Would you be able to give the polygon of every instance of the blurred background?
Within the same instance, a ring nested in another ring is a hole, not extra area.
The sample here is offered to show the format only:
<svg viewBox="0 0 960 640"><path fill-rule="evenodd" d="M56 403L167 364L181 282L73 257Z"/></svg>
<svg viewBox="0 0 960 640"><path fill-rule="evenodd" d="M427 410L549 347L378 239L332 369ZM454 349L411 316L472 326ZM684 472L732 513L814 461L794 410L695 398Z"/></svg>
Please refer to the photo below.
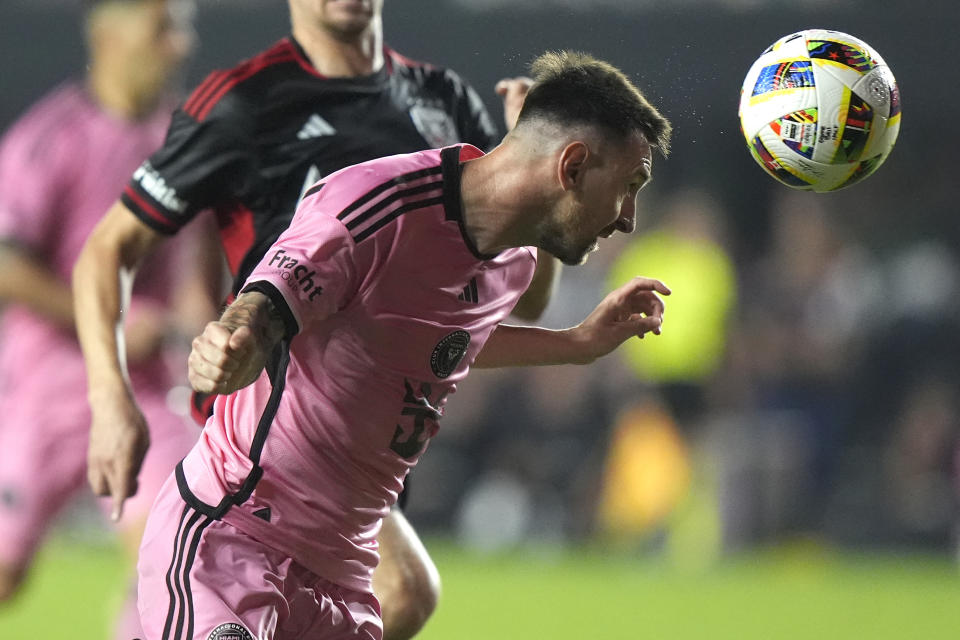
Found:
<svg viewBox="0 0 960 640"><path fill-rule="evenodd" d="M637 233L606 240L583 268L566 268L542 325L559 328L580 321L612 287L638 274L660 278L672 287L662 337L638 341L587 368L569 367L473 372L449 403L443 427L415 472L408 515L435 553L446 587L439 613L421 637L748 637L960 637L960 578L957 574L960 479L960 224L954 144L960 86L951 76L960 48L954 32L960 9L953 1L705 0L385 0L386 42L405 55L455 69L479 91L494 116L503 113L492 86L501 77L524 73L526 63L544 49L579 48L611 61L629 74L676 126L672 155L655 159L654 182L641 194ZM902 91L903 123L895 150L869 180L836 194L797 193L772 181L751 159L739 130L737 108L742 77L760 52L782 35L813 26L845 31L870 43L888 62ZM0 5L0 130L56 83L82 72L84 58L77 1L5 0ZM56 609L46 591L69 584L96 602L111 602L116 561L102 530L78 507L67 518L22 601L0 615L0 637L62 637L27 631ZM200 0L197 23L199 46L182 84L192 88L212 68L230 66L288 33L287 9L279 0ZM99 608L63 614L72 638L98 638Z"/></svg>

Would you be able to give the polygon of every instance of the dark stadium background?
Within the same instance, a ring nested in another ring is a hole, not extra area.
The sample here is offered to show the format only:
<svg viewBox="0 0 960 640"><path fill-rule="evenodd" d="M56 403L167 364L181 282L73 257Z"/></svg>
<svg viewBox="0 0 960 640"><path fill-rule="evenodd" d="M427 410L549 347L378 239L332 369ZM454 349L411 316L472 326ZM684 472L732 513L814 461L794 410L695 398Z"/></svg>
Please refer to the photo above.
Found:
<svg viewBox="0 0 960 640"><path fill-rule="evenodd" d="M956 571L960 451L960 254L956 144L960 84L956 79L958 5L953 1L686 0L667 3L642 0L385 0L386 42L406 56L454 68L478 90L499 122L503 111L491 89L498 78L523 73L526 63L545 49L580 48L624 68L676 126L671 158L655 160L655 179L641 206L640 237L664 221L664 211L692 199L714 219L720 244L735 270L738 300L727 321L724 358L709 378L678 383L636 378L617 356L585 370L479 372L451 402L446 422L415 474L410 517L434 544L446 583L445 605L425 637L523 637L519 621L503 629L495 623L500 609L480 614L483 591L517 584L619 585L675 621L695 611L688 626L658 627L656 611L647 611L639 624L673 637L788 637L801 626L821 637L955 637L960 630ZM743 76L756 56L782 34L813 27L837 29L864 39L882 54L899 82L903 109L901 134L892 155L872 178L839 194L794 194L769 179L749 158L735 113ZM621 532L599 525L596 510L619 412L650 396L672 410L672 430L683 442L679 472L658 478L677 497L645 525ZM64 0L0 1L0 130L56 82L83 71L78 3ZM206 0L198 5L199 46L182 83L191 88L212 68L229 66L287 33L287 9L281 0ZM545 323L556 327L580 317L604 294L609 268L627 242L605 245L582 271L567 270ZM777 280L778 269L808 251L804 239L826 237L823 255L839 261L823 272L830 295ZM809 616L768 605L785 627L766 633L712 607L740 609L752 598L797 602L815 593ZM37 588L56 581L71 547L61 542L90 524L74 513ZM574 637L591 637L574 629L555 585L543 604ZM763 320L768 311L774 322L795 307L803 316L785 337ZM876 605L835 611L842 598ZM89 555L98 563L111 556L94 545ZM824 362L822 336L836 362ZM818 223L805 228L804 210Z"/></svg>

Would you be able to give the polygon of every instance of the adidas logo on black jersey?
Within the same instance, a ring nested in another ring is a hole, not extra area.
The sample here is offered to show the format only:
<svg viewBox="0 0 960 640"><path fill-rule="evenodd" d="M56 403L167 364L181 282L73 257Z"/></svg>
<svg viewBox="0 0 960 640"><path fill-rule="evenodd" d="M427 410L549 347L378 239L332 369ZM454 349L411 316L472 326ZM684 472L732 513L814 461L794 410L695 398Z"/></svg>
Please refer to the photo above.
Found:
<svg viewBox="0 0 960 640"><path fill-rule="evenodd" d="M298 139L304 140L319 137L333 135L337 131L323 118L317 114L312 114L297 135Z"/></svg>
<svg viewBox="0 0 960 640"><path fill-rule="evenodd" d="M471 278L470 282L458 296L458 300L473 303L479 303L477 284L476 278Z"/></svg>

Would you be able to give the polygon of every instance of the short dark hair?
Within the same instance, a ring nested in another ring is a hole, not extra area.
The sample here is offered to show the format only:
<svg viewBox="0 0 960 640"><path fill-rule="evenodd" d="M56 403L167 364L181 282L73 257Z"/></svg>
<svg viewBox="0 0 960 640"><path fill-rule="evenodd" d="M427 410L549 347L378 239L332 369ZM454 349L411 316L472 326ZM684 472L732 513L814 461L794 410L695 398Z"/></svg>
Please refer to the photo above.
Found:
<svg viewBox="0 0 960 640"><path fill-rule="evenodd" d="M665 157L669 152L672 127L668 120L653 106L623 72L612 65L583 52L560 51L543 53L530 64L534 83L526 97L518 119L518 125L528 119L541 118L564 125L593 125L624 137L636 131L642 132L650 145L658 148Z"/></svg>

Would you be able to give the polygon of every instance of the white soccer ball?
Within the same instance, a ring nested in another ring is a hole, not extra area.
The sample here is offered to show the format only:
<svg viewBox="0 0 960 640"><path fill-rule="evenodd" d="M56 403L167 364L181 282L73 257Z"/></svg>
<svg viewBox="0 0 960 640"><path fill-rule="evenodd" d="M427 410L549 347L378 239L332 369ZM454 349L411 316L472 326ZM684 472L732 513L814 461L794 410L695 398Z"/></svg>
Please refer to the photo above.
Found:
<svg viewBox="0 0 960 640"><path fill-rule="evenodd" d="M766 49L749 70L742 86L739 114L742 131L753 158L776 180L793 188L823 192L837 190L851 185L875 172L892 150L899 131L901 116L899 92L893 74L878 53L863 41L841 32L818 29L811 29L785 36Z"/></svg>

